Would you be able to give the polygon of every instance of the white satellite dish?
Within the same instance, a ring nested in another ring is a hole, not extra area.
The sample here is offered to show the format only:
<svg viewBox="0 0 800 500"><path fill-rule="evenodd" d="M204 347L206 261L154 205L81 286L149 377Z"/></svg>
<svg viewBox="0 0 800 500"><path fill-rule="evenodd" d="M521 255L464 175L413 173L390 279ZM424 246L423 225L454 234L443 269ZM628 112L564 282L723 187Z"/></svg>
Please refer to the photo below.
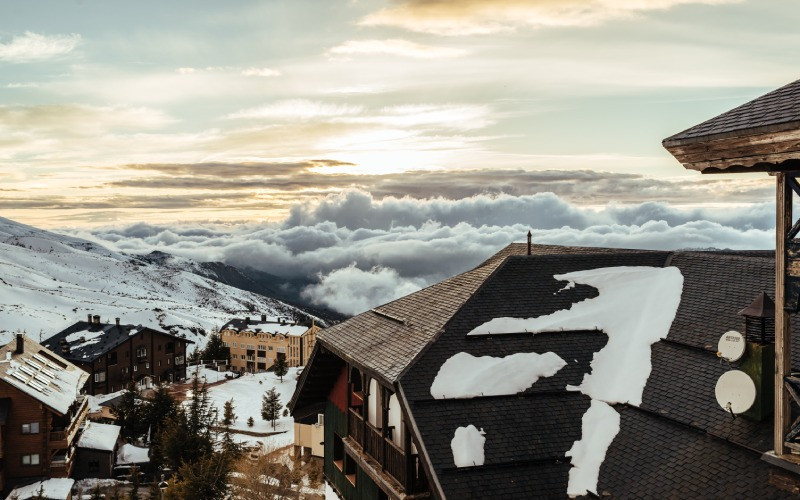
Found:
<svg viewBox="0 0 800 500"><path fill-rule="evenodd" d="M736 331L732 330L722 335L718 343L718 350L717 355L722 358L730 362L738 361L743 355L745 351L746 343L742 334Z"/></svg>
<svg viewBox="0 0 800 500"><path fill-rule="evenodd" d="M738 370L733 370L725 373L720 377L716 385L715 392L717 401L723 409L734 414L742 413L748 410L752 406L755 401L756 395L756 387L751 377L742 371Z"/></svg>

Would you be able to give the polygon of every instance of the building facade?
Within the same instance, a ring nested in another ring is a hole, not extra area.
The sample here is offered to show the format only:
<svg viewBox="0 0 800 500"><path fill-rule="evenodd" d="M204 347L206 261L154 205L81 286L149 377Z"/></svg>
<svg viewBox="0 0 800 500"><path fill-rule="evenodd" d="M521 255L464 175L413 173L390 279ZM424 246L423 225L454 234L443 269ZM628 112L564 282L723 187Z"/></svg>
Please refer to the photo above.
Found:
<svg viewBox="0 0 800 500"><path fill-rule="evenodd" d="M80 394L89 375L69 361L52 353L41 345L18 333L13 341L0 349L0 413L2 466L0 490L7 491L15 486L43 478L66 478L71 476L75 462L76 439L88 413L88 399Z"/></svg>
<svg viewBox="0 0 800 500"><path fill-rule="evenodd" d="M147 327L121 324L118 317L115 324L100 323L100 316L89 316L87 322L78 322L49 338L43 343L47 348L74 363L90 374L87 392L93 395L106 394L124 389L133 380L140 389L150 388L153 384L177 382L186 379L187 346L193 342L182 337Z"/></svg>
<svg viewBox="0 0 800 500"><path fill-rule="evenodd" d="M220 331L222 342L230 351L230 364L231 370L242 372L256 373L268 370L275 362L280 353L286 357L287 365L291 367L305 366L316 342L316 335L320 329L313 320L310 327L262 315L260 321L246 317L242 319L234 319L225 324Z"/></svg>

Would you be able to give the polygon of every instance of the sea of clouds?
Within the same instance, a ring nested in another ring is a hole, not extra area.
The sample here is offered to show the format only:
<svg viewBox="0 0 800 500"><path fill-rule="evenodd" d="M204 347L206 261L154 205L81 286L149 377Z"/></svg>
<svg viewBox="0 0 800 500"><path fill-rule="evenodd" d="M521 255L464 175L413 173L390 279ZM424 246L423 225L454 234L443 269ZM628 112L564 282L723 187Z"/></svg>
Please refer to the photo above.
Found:
<svg viewBox="0 0 800 500"><path fill-rule="evenodd" d="M774 249L774 205L768 202L735 206L696 208L656 202L587 206L571 203L550 192L519 196L505 195L478 195L456 200L437 198L423 199L388 197L377 199L365 191L353 190L329 196L317 203L294 206L284 222L229 225L202 224L156 225L142 223L73 234L89 237L126 253L147 253L158 250L200 261L219 261L239 267L250 267L286 278L309 277L315 281L302 292L309 301L352 315L399 297L474 267L511 242L524 242L529 228L536 243L654 249L709 248L734 249Z"/></svg>

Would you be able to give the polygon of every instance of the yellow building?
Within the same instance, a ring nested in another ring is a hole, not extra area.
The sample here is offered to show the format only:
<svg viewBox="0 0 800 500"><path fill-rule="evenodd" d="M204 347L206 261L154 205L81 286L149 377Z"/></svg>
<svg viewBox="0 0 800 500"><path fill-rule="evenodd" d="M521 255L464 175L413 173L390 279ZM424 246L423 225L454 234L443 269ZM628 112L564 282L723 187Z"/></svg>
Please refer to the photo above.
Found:
<svg viewBox="0 0 800 500"><path fill-rule="evenodd" d="M305 365L312 351L319 328L313 321L310 327L286 321L281 318L269 318L265 315L261 315L260 321L249 317L233 319L224 325L220 331L221 339L224 345L230 349L230 360L231 370L255 373L265 371L273 365L279 353L285 354L288 366L293 367Z"/></svg>

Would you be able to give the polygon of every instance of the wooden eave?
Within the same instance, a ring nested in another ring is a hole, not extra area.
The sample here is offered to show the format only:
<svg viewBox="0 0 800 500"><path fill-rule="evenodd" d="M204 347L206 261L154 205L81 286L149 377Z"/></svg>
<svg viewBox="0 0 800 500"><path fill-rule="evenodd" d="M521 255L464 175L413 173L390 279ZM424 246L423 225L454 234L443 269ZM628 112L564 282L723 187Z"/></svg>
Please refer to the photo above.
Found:
<svg viewBox="0 0 800 500"><path fill-rule="evenodd" d="M685 168L707 173L776 172L795 171L800 170L800 121L779 126L763 127L737 131L736 135L726 134L680 139L665 139L662 144Z"/></svg>

